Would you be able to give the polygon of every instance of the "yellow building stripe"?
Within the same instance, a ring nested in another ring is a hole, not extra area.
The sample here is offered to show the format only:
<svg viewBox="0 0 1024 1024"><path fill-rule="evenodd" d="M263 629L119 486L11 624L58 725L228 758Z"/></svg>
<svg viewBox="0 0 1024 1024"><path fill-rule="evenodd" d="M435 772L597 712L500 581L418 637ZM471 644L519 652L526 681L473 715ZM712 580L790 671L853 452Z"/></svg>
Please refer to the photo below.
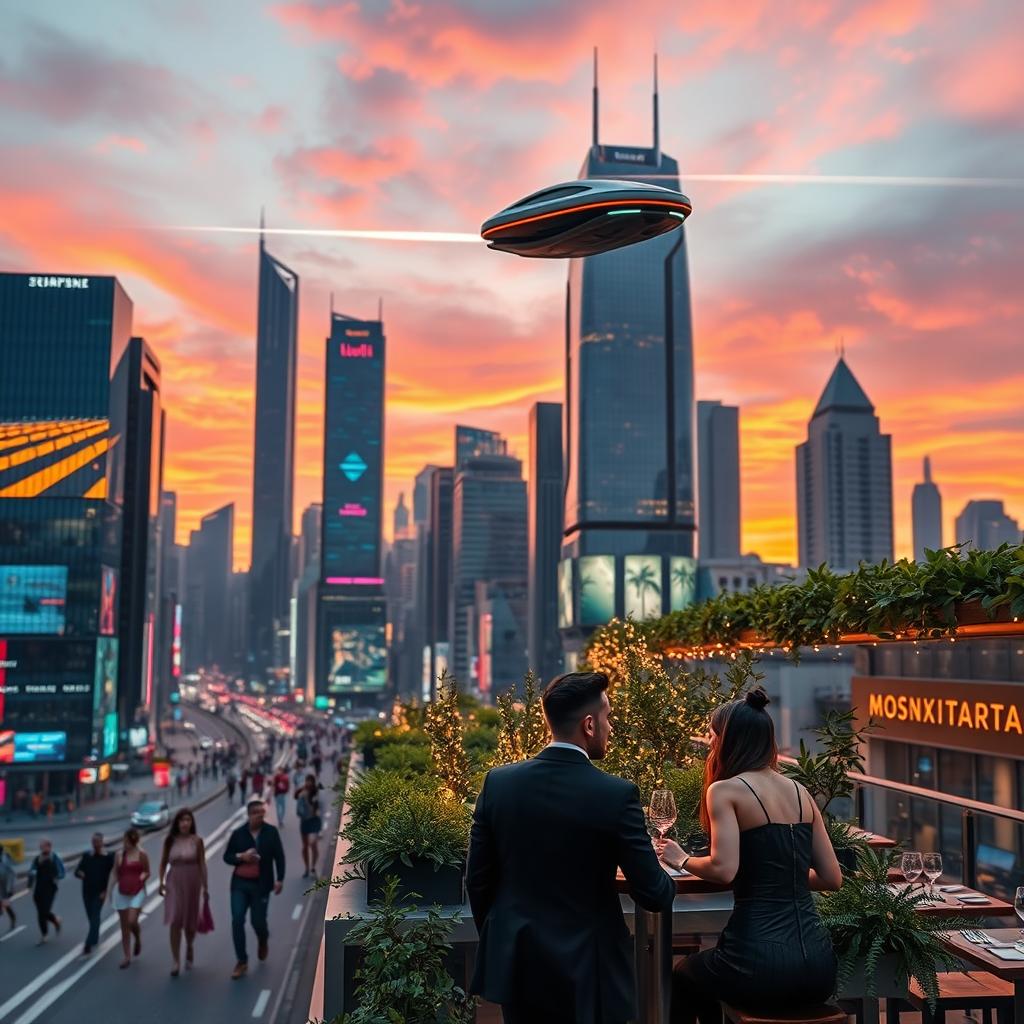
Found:
<svg viewBox="0 0 1024 1024"><path fill-rule="evenodd" d="M4 488L0 488L0 498L11 497L36 497L87 464L103 455L110 446L110 438L104 438L70 455L64 459Z"/></svg>
<svg viewBox="0 0 1024 1024"><path fill-rule="evenodd" d="M8 456L0 456L0 471L6 470L63 449L106 431L108 427L107 421L98 421L82 429L77 429L72 433L59 436L56 441L52 440L30 447L22 448Z"/></svg>
<svg viewBox="0 0 1024 1024"><path fill-rule="evenodd" d="M91 499L105 499L107 495L107 481L105 475L96 481L84 494L82 498Z"/></svg>

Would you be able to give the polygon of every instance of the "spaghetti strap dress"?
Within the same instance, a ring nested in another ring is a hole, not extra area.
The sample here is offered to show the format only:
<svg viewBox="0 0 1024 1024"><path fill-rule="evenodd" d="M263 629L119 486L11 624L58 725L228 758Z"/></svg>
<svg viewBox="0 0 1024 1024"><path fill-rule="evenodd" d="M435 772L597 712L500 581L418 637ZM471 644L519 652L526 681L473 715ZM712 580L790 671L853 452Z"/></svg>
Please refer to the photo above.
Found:
<svg viewBox="0 0 1024 1024"><path fill-rule="evenodd" d="M165 879L164 921L166 925L179 926L187 933L194 933L197 929L201 903L202 877L200 868L198 840L191 836L179 836L174 839L169 854L169 870Z"/></svg>
<svg viewBox="0 0 1024 1024"><path fill-rule="evenodd" d="M834 993L837 963L829 936L816 911L808 881L811 860L813 823L803 821L803 800L794 780L800 811L799 823L773 823L755 789L744 779L740 778L757 800L766 818L765 824L741 831L739 868L733 884L734 910L715 948L678 961L674 973L672 1023L714 1016L719 1001L759 1011L818 1003L827 1000Z"/></svg>

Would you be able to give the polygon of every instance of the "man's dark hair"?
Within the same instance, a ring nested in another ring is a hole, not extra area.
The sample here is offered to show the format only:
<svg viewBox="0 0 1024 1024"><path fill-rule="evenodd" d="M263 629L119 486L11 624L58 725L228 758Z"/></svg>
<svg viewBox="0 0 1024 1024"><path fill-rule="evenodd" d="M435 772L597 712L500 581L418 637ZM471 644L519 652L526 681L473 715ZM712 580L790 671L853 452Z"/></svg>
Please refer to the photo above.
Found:
<svg viewBox="0 0 1024 1024"><path fill-rule="evenodd" d="M607 676L599 672L570 672L556 677L546 687L542 696L543 708L554 733L564 733L572 731L584 715L595 710L600 701L600 695L607 690L609 683Z"/></svg>
<svg viewBox="0 0 1024 1024"><path fill-rule="evenodd" d="M247 814L252 812L253 808L259 806L264 806L265 802L261 799L253 799L248 802L246 806Z"/></svg>

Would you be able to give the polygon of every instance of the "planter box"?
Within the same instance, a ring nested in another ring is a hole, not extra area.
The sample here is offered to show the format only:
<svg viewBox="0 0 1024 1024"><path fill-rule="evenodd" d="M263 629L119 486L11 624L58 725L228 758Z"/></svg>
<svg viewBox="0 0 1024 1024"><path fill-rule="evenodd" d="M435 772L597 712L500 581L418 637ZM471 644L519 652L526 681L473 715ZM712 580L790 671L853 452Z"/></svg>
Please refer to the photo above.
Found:
<svg viewBox="0 0 1024 1024"><path fill-rule="evenodd" d="M909 978L898 969L896 958L890 955L882 957L877 966L874 979L876 992L873 998L884 999L906 998L908 992ZM866 997L867 983L863 962L855 970L846 984L837 994L837 998L844 1000L862 999Z"/></svg>
<svg viewBox="0 0 1024 1024"><path fill-rule="evenodd" d="M414 858L411 867L397 861L381 871L365 866L367 885L367 902L378 900L387 876L396 875L399 879L399 904L406 905L414 903L421 907L437 904L445 906L462 906L464 902L464 865L454 866L442 866L436 872L434 862L425 859Z"/></svg>

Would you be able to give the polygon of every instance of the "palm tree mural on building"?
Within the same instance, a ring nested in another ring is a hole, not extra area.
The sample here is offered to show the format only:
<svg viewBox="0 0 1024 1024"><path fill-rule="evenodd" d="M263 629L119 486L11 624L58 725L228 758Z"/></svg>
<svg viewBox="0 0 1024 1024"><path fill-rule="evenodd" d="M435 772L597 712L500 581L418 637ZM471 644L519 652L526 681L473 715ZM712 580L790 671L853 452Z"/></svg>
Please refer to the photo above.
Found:
<svg viewBox="0 0 1024 1024"><path fill-rule="evenodd" d="M671 561L670 583L671 603L672 610L681 610L694 602L696 598L696 564L694 560L686 557L673 557Z"/></svg>
<svg viewBox="0 0 1024 1024"><path fill-rule="evenodd" d="M639 603L639 614L642 621L648 618L648 598L660 597L661 593L660 573L657 559L627 557L625 566L626 578L626 586L633 589Z"/></svg>

